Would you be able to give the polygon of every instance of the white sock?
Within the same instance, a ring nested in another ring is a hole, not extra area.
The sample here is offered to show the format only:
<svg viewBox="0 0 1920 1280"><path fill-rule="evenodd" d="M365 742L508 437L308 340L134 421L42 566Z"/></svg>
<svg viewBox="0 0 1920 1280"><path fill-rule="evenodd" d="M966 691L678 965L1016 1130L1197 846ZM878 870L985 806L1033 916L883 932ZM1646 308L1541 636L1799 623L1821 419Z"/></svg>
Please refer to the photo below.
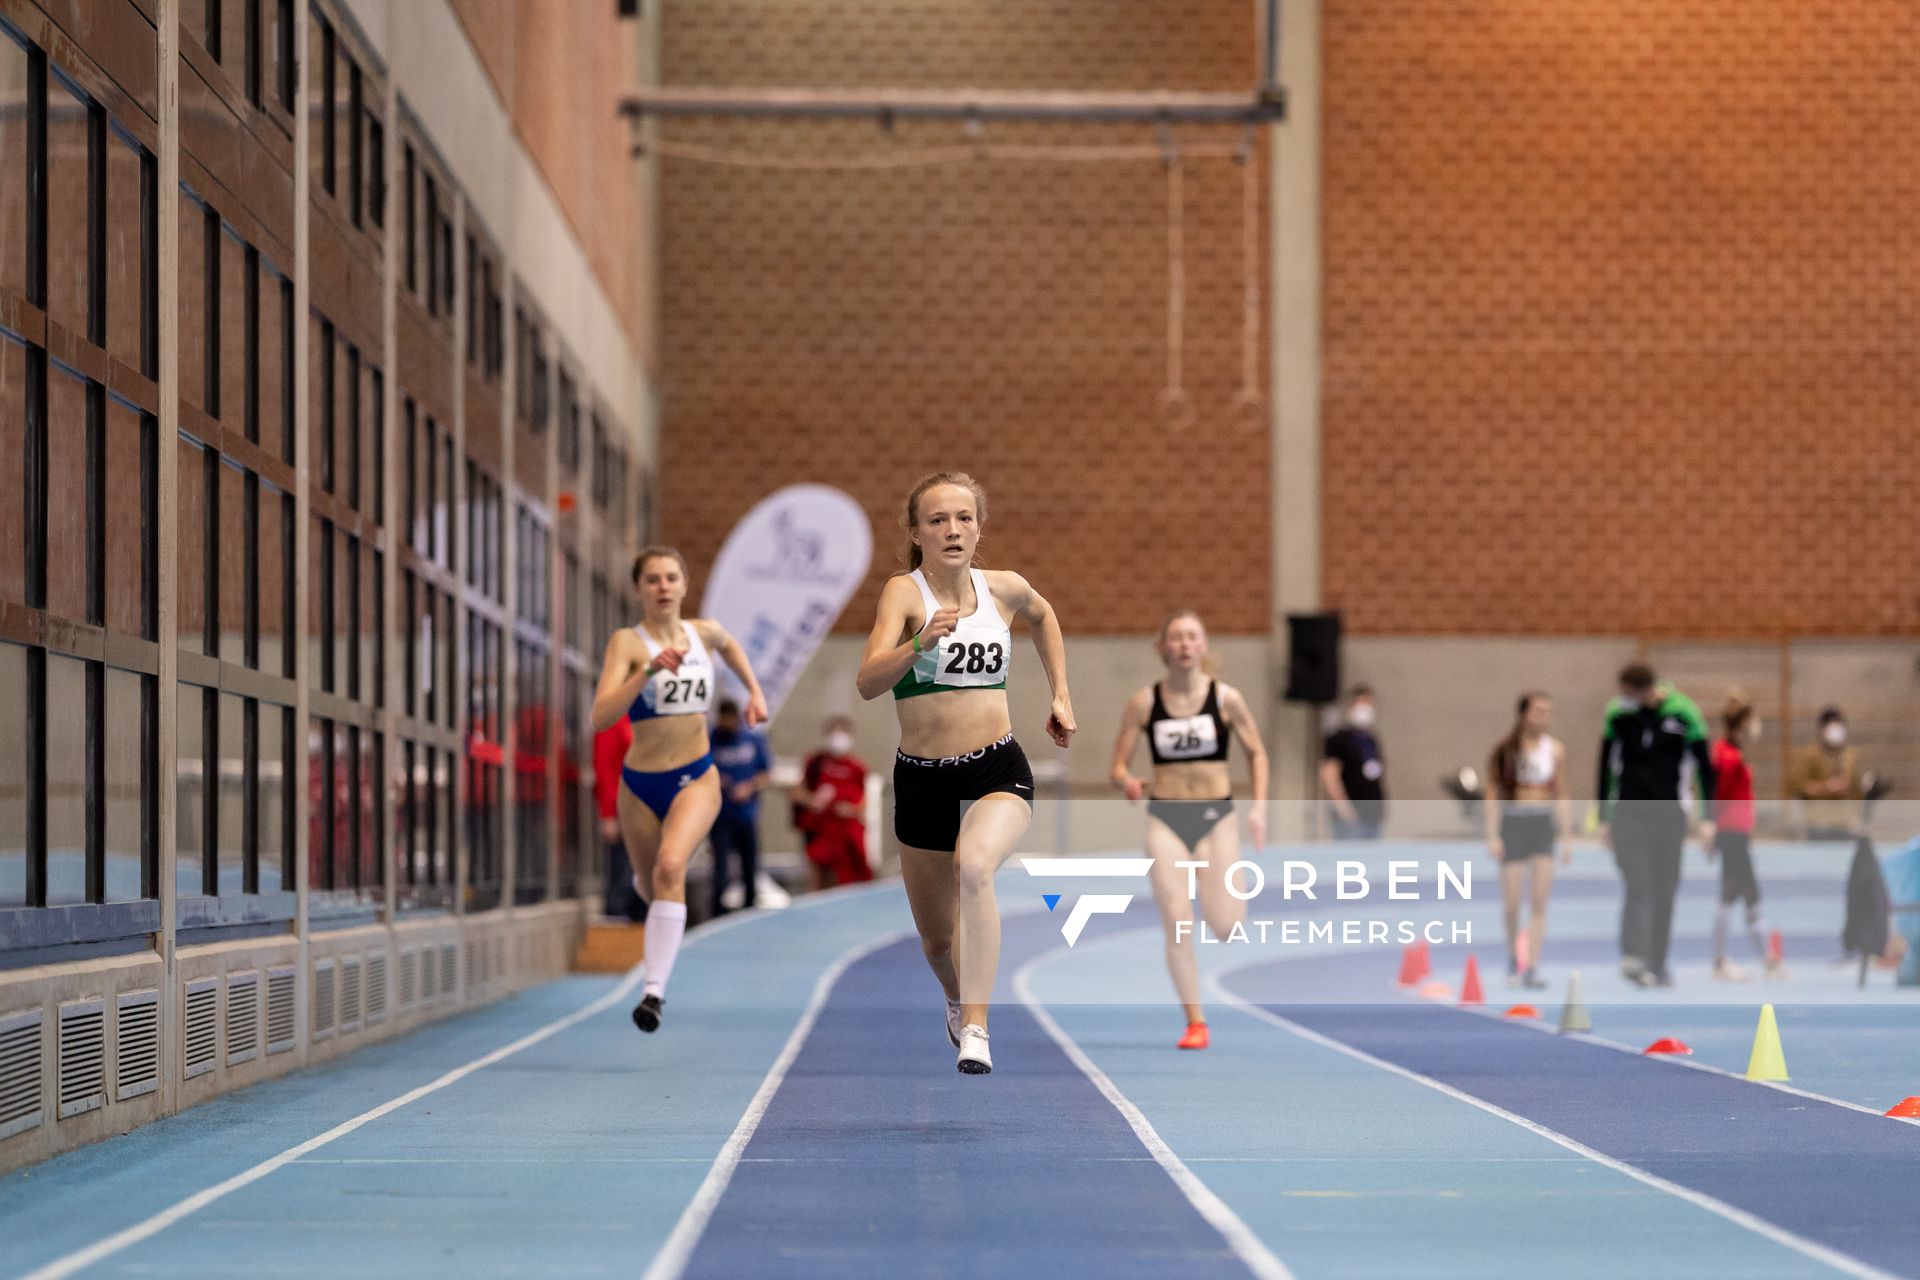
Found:
<svg viewBox="0 0 1920 1280"><path fill-rule="evenodd" d="M686 903L662 900L650 904L644 938L644 976L643 994L663 997L685 931L687 912Z"/></svg>

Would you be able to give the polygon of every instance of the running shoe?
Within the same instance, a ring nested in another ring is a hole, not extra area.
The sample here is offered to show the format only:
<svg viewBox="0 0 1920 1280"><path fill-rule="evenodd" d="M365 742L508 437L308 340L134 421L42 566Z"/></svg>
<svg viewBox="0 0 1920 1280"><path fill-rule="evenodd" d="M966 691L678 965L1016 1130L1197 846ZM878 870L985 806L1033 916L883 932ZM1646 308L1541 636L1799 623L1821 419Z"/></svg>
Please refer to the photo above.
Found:
<svg viewBox="0 0 1920 1280"><path fill-rule="evenodd" d="M1721 958L1715 962L1711 974L1717 980L1733 982L1748 982L1752 976L1750 971L1726 958Z"/></svg>
<svg viewBox="0 0 1920 1280"><path fill-rule="evenodd" d="M1208 1023L1202 1019L1189 1023L1183 1036L1178 1042L1177 1047L1183 1050L1197 1050L1209 1047L1209 1030Z"/></svg>
<svg viewBox="0 0 1920 1280"><path fill-rule="evenodd" d="M1543 990L1548 988L1550 984L1539 975L1536 968L1530 967L1524 973L1521 978L1521 985L1525 988L1531 990Z"/></svg>
<svg viewBox="0 0 1920 1280"><path fill-rule="evenodd" d="M987 1029L977 1024L967 1024L960 1030L960 1043L957 1064L958 1071L965 1074L986 1074L991 1072L992 1068Z"/></svg>
<svg viewBox="0 0 1920 1280"><path fill-rule="evenodd" d="M952 1047L957 1050L961 1047L961 1033L962 1029L961 1012L962 1006L958 1001L947 1000L946 1005L946 1031Z"/></svg>
<svg viewBox="0 0 1920 1280"><path fill-rule="evenodd" d="M664 1001L662 997L649 994L632 1010L632 1019L641 1032L653 1033L661 1024Z"/></svg>

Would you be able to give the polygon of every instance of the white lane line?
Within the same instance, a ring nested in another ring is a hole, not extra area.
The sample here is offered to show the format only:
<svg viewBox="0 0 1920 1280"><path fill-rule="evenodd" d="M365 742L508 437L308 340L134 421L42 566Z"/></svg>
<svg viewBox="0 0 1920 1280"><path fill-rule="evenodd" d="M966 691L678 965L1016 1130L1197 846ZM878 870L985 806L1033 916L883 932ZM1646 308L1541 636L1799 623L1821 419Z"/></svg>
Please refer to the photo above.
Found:
<svg viewBox="0 0 1920 1280"><path fill-rule="evenodd" d="M1235 995L1224 986L1219 975L1209 975L1204 981L1213 997L1250 1016L1267 1022L1298 1037L1426 1087L1505 1120L1599 1164L1712 1213L1754 1233L1859 1280L1900 1280L1894 1275L1783 1228L1707 1194L1676 1183L1619 1160L1519 1114L1507 1110L1443 1082L1378 1057L1306 1027Z"/></svg>
<svg viewBox="0 0 1920 1280"><path fill-rule="evenodd" d="M1576 1032L1563 1033L1543 1019L1509 1018L1490 1007L1479 1008L1454 1006L1460 1011L1523 1026L1530 1030L1618 1051L1638 1058L1655 1060L1665 1064L1709 1073L1884 1119L1891 1118L1907 1124L1920 1125L1920 1119L1887 1116L1873 1107L1803 1089L1784 1082L1749 1079L1744 1073L1677 1055L1646 1055L1642 1049L1590 1033ZM1419 999L1416 993L1403 993L1410 998Z"/></svg>
<svg viewBox="0 0 1920 1280"><path fill-rule="evenodd" d="M1012 981L1012 990L1047 1034L1125 1119L1141 1143L1198 1212L1223 1238L1258 1280L1295 1280L1288 1268L1225 1202L1218 1197L1172 1150L1140 1110L1059 1026L1037 999L1031 987L1031 972L1038 963L1057 954L1057 947L1030 960L1017 971Z"/></svg>
<svg viewBox="0 0 1920 1280"><path fill-rule="evenodd" d="M160 1232L238 1190L388 1114L547 1039L621 1002L639 985L642 966L636 965L617 985L587 1005L481 1057L475 1059L223 1181L187 1197L140 1222L57 1259L23 1276L20 1280L62 1280ZM758 917L758 913L737 913L689 932L686 948Z"/></svg>
<svg viewBox="0 0 1920 1280"><path fill-rule="evenodd" d="M864 942L841 955L818 979L803 1014L694 1195L641 1280L675 1280L683 1273L699 1240L726 1189L746 1147L810 1033L834 985L853 963L880 949L914 935L909 929Z"/></svg>

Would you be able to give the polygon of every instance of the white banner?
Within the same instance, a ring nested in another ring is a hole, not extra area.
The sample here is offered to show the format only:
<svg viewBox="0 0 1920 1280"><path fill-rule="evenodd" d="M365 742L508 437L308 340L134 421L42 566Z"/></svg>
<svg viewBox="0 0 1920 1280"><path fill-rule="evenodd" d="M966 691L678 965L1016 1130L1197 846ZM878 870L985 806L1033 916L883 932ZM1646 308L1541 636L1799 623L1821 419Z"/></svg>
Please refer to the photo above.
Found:
<svg viewBox="0 0 1920 1280"><path fill-rule="evenodd" d="M716 559L706 585L700 616L716 619L741 643L765 692L770 716L774 716L869 569L872 551L871 526L866 512L846 493L824 485L804 484L787 487L762 500L732 530ZM744 692L731 672L722 667L722 687L728 697L744 702Z"/></svg>

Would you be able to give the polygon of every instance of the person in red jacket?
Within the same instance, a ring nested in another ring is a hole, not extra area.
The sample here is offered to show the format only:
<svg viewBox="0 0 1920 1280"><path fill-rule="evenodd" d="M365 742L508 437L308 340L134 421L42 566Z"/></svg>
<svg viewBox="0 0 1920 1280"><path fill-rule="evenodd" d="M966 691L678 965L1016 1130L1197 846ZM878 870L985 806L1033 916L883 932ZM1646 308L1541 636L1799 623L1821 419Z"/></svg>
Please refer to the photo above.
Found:
<svg viewBox="0 0 1920 1280"><path fill-rule="evenodd" d="M617 815L617 799L622 765L632 739L632 722L624 717L594 737L595 796L599 817L599 829L606 852L606 873L603 910L609 918L644 922L648 905L633 888L631 867Z"/></svg>
<svg viewBox="0 0 1920 1280"><path fill-rule="evenodd" d="M1765 942L1767 931L1760 918L1760 892L1751 852L1755 805L1751 771L1742 749L1759 738L1760 724L1751 701L1744 689L1729 689L1723 711L1724 736L1712 745L1712 762L1715 772L1713 807L1715 834L1713 851L1721 863L1720 898L1715 918L1713 976L1721 980L1742 981L1750 974L1729 959L1725 948L1733 903L1744 902L1746 929L1770 977L1782 973L1779 957L1770 952Z"/></svg>
<svg viewBox="0 0 1920 1280"><path fill-rule="evenodd" d="M802 784L794 798L798 823L807 838L806 853L813 868L816 889L871 880L873 876L867 859L864 814L867 767L853 752L852 721L842 715L827 720L824 748L805 759Z"/></svg>

